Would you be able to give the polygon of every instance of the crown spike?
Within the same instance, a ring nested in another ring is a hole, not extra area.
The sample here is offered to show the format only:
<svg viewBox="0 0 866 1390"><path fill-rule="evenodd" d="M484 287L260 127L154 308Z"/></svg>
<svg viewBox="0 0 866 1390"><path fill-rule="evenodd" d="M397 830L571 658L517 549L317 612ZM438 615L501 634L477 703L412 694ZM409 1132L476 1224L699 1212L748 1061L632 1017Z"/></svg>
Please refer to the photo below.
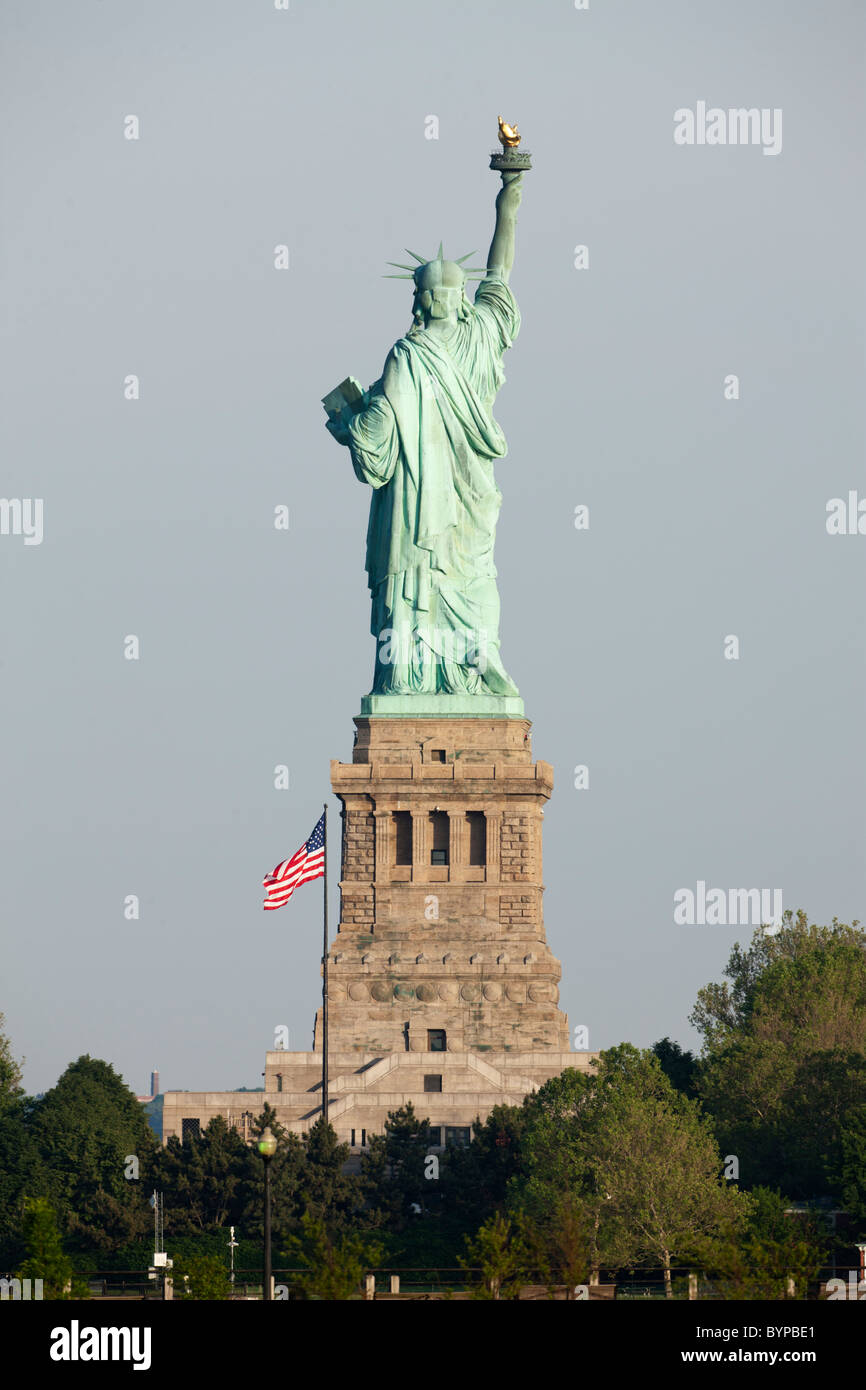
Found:
<svg viewBox="0 0 866 1390"><path fill-rule="evenodd" d="M468 259L472 256L476 254L476 251L473 251L462 256L456 259L455 263L461 266L463 262Z"/></svg>
<svg viewBox="0 0 866 1390"><path fill-rule="evenodd" d="M404 248L408 254L414 258L419 264L426 264L426 258L413 251L409 248Z"/></svg>
<svg viewBox="0 0 866 1390"><path fill-rule="evenodd" d="M439 246L436 258L437 260L441 261L444 259L443 250L443 242L440 240Z"/></svg>

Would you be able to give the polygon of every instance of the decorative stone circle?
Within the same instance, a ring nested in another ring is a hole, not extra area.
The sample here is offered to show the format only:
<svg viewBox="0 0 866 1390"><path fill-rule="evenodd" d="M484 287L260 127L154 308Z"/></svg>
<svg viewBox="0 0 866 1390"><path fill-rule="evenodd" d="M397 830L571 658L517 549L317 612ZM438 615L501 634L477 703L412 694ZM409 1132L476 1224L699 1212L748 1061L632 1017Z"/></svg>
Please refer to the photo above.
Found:
<svg viewBox="0 0 866 1390"><path fill-rule="evenodd" d="M537 982L529 985L528 992L529 998L532 1002L541 1003L550 1001L552 993L552 986L546 982Z"/></svg>

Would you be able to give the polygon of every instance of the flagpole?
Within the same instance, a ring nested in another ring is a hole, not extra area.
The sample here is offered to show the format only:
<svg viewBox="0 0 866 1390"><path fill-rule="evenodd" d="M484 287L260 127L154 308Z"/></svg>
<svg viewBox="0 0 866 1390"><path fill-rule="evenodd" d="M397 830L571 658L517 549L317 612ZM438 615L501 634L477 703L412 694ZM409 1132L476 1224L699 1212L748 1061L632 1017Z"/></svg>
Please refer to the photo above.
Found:
<svg viewBox="0 0 866 1390"><path fill-rule="evenodd" d="M322 1113L324 1124L329 1123L328 1062L328 951L329 947L328 924L328 880L327 833L327 801L324 805L323 918L323 957L322 962L323 972L322 1041Z"/></svg>

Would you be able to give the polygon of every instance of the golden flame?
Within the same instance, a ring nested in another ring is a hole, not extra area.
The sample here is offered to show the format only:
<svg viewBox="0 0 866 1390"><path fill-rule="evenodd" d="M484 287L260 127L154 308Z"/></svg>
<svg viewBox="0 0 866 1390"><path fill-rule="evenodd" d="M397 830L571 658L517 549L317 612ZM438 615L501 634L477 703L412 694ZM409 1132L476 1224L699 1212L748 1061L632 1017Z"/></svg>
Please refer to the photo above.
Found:
<svg viewBox="0 0 866 1390"><path fill-rule="evenodd" d="M500 115L498 121L499 128L498 133L498 137L504 148L515 148L519 145L521 138L516 123L512 124L505 123Z"/></svg>

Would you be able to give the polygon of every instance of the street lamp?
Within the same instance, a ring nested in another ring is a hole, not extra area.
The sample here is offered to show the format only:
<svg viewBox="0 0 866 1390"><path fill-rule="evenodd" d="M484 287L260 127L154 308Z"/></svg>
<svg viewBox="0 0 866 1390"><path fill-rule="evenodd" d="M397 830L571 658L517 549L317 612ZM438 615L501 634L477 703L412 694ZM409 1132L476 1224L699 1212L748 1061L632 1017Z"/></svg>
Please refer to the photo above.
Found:
<svg viewBox="0 0 866 1390"><path fill-rule="evenodd" d="M270 1163L277 1149L277 1141L268 1125L259 1139L257 1146L264 1162L264 1278L263 1301L272 1301L271 1246L270 1167Z"/></svg>

